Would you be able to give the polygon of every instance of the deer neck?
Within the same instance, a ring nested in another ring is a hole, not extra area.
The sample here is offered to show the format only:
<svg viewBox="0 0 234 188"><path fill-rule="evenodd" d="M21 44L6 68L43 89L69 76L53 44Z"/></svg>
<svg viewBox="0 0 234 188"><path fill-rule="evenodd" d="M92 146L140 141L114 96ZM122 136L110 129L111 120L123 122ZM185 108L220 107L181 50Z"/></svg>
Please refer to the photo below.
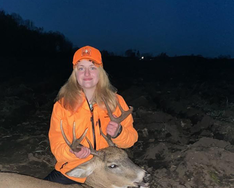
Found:
<svg viewBox="0 0 234 188"><path fill-rule="evenodd" d="M100 170L99 172L95 172L88 177L87 178L85 182L85 184L86 184L91 187L96 188L128 188L126 187L118 187L114 185L112 185L112 184L109 180L107 176L100 177ZM98 175L98 179L97 177Z"/></svg>

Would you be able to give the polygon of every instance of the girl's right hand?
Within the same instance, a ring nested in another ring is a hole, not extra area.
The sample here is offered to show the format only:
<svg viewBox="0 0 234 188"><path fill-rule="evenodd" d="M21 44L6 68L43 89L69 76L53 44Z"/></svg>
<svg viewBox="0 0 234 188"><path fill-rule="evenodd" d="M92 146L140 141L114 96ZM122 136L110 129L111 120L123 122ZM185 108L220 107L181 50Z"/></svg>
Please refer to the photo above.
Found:
<svg viewBox="0 0 234 188"><path fill-rule="evenodd" d="M69 151L72 153L78 158L82 159L88 157L90 154L90 149L86 147L82 146L80 151L79 152L75 152L71 150Z"/></svg>

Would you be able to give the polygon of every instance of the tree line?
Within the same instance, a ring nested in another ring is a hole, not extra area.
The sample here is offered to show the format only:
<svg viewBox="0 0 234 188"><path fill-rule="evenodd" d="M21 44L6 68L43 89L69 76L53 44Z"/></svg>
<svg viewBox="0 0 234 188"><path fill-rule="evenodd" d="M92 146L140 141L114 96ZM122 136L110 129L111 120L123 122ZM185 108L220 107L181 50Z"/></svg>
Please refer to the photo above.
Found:
<svg viewBox="0 0 234 188"><path fill-rule="evenodd" d="M65 55L72 52L73 45L62 33L58 32L49 31L44 33L43 28L34 26L33 22L29 20L23 20L20 15L14 13L12 14L7 14L2 9L0 12L0 56L5 57L23 57L28 56L26 57L44 56Z"/></svg>

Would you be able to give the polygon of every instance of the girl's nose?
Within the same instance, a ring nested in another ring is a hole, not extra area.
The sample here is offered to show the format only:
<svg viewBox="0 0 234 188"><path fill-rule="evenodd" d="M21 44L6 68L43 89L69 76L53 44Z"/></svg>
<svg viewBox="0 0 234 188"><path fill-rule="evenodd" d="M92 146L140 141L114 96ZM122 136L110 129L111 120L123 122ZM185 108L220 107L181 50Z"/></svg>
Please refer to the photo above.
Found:
<svg viewBox="0 0 234 188"><path fill-rule="evenodd" d="M90 73L89 69L85 69L85 76L91 75L90 74Z"/></svg>

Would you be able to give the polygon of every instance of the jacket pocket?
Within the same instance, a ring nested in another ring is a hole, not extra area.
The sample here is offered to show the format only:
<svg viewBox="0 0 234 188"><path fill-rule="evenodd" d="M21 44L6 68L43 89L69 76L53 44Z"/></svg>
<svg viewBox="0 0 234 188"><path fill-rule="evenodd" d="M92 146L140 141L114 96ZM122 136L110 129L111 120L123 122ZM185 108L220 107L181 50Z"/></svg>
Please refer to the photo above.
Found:
<svg viewBox="0 0 234 188"><path fill-rule="evenodd" d="M61 165L60 170L63 169L64 166L68 164L68 162L65 162L65 163Z"/></svg>

